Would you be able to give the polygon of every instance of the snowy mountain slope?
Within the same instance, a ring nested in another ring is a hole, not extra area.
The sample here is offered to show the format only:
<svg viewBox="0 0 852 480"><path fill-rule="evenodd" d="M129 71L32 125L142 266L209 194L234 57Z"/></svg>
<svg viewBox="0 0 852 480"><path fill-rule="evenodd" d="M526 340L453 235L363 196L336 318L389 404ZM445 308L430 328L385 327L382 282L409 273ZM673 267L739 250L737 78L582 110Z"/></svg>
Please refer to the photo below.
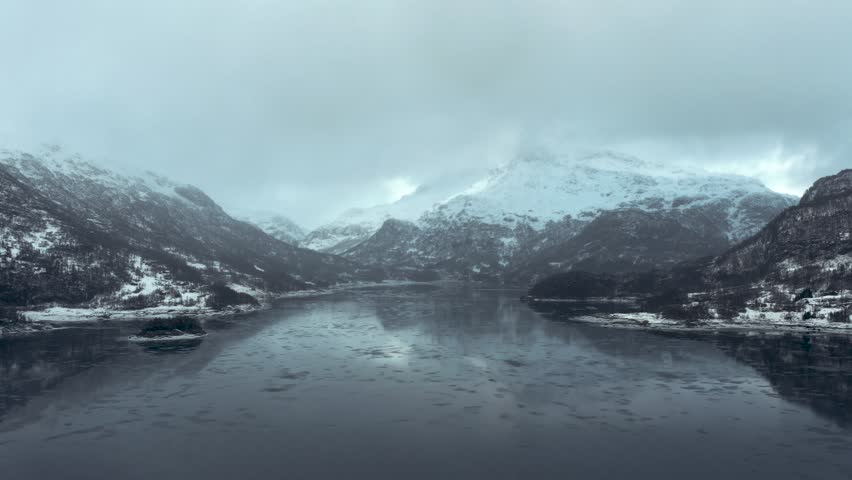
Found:
<svg viewBox="0 0 852 480"><path fill-rule="evenodd" d="M384 222L389 219L413 221L434 204L447 197L436 197L435 193L426 188L421 188L413 193L405 196L399 200L390 204L379 205L368 208L356 208L347 210L338 219L311 232L303 240L301 245L306 248L332 253L339 254L355 246L377 232Z"/></svg>
<svg viewBox="0 0 852 480"><path fill-rule="evenodd" d="M34 155L13 151L0 151L0 306L42 305L53 303L74 305L114 300L117 308L146 308L175 303L198 305L200 297L208 297L210 284L225 284L266 294L288 291L316 284L328 284L352 279L359 269L345 259L297 248L277 240L252 225L233 219L198 188L175 184L152 173L126 177L53 149Z"/></svg>
<svg viewBox="0 0 852 480"><path fill-rule="evenodd" d="M353 209L348 211L339 219L329 224L322 226L307 234L299 244L305 248L333 254L340 254L364 241L376 232L384 220L391 218L388 214L384 213L383 207L374 207L370 209Z"/></svg>
<svg viewBox="0 0 852 480"><path fill-rule="evenodd" d="M253 224L274 238L291 245L299 245L306 235L305 231L296 223L283 215L264 212L253 212L249 214L239 214L234 217L244 221Z"/></svg>
<svg viewBox="0 0 852 480"><path fill-rule="evenodd" d="M602 211L629 208L652 212L667 209L682 210L710 206L726 208L722 227L730 241L738 241L754 233L771 218L758 211L764 204L770 211L780 205L789 206L795 198L774 193L754 178L713 174L699 170L675 169L614 152L602 152L571 157L549 153L537 152L516 159L491 173L489 177L443 204L430 215L451 220L467 218L493 224L512 224L521 221L540 231L550 221L558 221L569 215L573 218L590 219Z"/></svg>
<svg viewBox="0 0 852 480"><path fill-rule="evenodd" d="M362 240L344 250L343 255L356 261L396 265L402 264L444 270L456 276L495 278L537 262L534 258L542 252L561 258L546 263L560 263L566 270L582 264L595 265L604 270L628 263L617 258L618 252L605 253L615 262L608 266L587 258L590 252L581 245L564 244L564 252L556 253L553 248L568 241L605 212L630 210L663 216L691 232L695 238L706 237L708 242L688 242L681 256L689 257L718 253L729 245L756 232L779 212L793 203L794 198L773 192L754 179L739 176L711 174L700 170L675 169L610 152L565 156L538 151L515 159L472 186L425 211L415 222L420 232L417 239L403 239L409 246L402 257L398 250L386 249L385 257L369 242ZM625 236L617 243L625 244L630 238L629 222L623 222L619 231L611 223L606 235ZM632 261L643 268L651 268L664 259L657 254L655 260L636 257ZM652 245L636 245L638 251L655 250ZM645 236L642 241L655 242L653 236Z"/></svg>
<svg viewBox="0 0 852 480"><path fill-rule="evenodd" d="M819 179L804 195L798 204L782 211L757 233L712 259L681 263L670 269L641 273L596 274L581 272L562 272L539 281L530 291L531 298L574 299L589 297L642 298L640 319L662 322L672 320L673 324L763 326L782 328L837 329L849 331L852 326L852 170L844 170L837 174ZM589 285L596 286L593 294L589 296Z"/></svg>
<svg viewBox="0 0 852 480"><path fill-rule="evenodd" d="M415 221L425 212L468 187L475 177L466 174L448 178L441 178L429 184L422 185L414 192L405 196L394 202L366 208L357 208L349 209L332 222L322 226L307 234L300 244L302 247L335 254L340 254L356 246L378 231L386 220L393 219L408 221Z"/></svg>

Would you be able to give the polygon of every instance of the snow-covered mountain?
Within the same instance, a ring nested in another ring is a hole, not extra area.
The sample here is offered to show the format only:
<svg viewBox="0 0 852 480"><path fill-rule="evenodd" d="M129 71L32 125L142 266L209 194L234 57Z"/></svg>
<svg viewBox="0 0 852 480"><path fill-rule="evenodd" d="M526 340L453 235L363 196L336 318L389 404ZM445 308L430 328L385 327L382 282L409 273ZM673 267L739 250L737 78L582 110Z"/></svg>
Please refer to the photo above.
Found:
<svg viewBox="0 0 852 480"><path fill-rule="evenodd" d="M722 204L726 207L719 219L725 235L732 241L743 239L758 231L768 219L757 207L765 203L770 209L777 200L783 198L784 205L789 205L796 199L772 192L756 179L742 176L713 174L697 169L674 168L613 152L601 152L567 157L541 151L519 157L503 167L496 170L487 178L446 202L427 216L453 221L474 220L485 223L512 226L521 221L539 232L550 222L562 221L566 216L579 219L591 219L603 211L631 208L647 211L670 209L682 210Z"/></svg>
<svg viewBox="0 0 852 480"><path fill-rule="evenodd" d="M234 217L252 224L256 226L274 238L286 243L293 245L299 245L306 235L305 231L296 223L292 220L282 215L268 212L254 212L238 214Z"/></svg>
<svg viewBox="0 0 852 480"><path fill-rule="evenodd" d="M613 317L628 324L636 320L698 325L738 324L743 325L850 330L852 323L852 170L844 170L837 174L819 179L803 196L798 204L782 211L758 232L714 258L680 264L670 269L641 273L607 272L603 273L565 272L550 276L535 284L529 293L532 299L581 299L592 297L640 298L638 306L644 315Z"/></svg>
<svg viewBox="0 0 852 480"><path fill-rule="evenodd" d="M0 151L0 306L88 305L120 310L157 308L175 311L198 309L207 304L221 305L223 299L210 298L216 291L230 297L224 301L252 303L255 297L313 286L351 280L359 274L352 261L288 245L268 235L256 227L228 216L212 199L195 187L177 184L151 173L121 175L52 148L35 154L12 151Z"/></svg>
<svg viewBox="0 0 852 480"><path fill-rule="evenodd" d="M566 155L540 150L521 155L476 183L425 210L417 217L408 209L405 216L395 217L389 209L383 210L384 217L412 221L414 228L392 228L407 235L397 242L407 248L388 248L389 234L373 223L336 222L337 231L358 226L360 237L334 247L346 257L360 262L436 269L467 277L495 278L513 270L522 276L535 274L527 265L543 265L535 257L547 253L546 269L572 269L576 265L594 265L598 268L653 268L672 251L678 259L715 253L755 233L779 212L795 202L795 198L773 192L755 179L741 176L713 174L699 169L674 168L614 152L602 152ZM607 212L629 210L644 213L644 217L634 215L608 216L606 227L596 229L605 237L587 238L587 243L632 234L636 255L628 261L610 248L591 248L566 243ZM644 258L642 253L659 241L652 229L643 229L642 238L637 237L635 225L652 218L659 224L685 229L695 240L683 248L673 244L667 249L655 249L655 257ZM589 255L610 257L610 264L589 260ZM372 241L370 234L380 237L380 242Z"/></svg>
<svg viewBox="0 0 852 480"><path fill-rule="evenodd" d="M392 219L408 221L415 221L425 212L456 194L468 186L469 181L466 176L442 179L433 183L419 186L416 191L403 197L392 203L379 205L367 208L355 208L347 210L334 221L322 226L307 234L300 243L302 247L329 253L340 254L356 246L378 231L386 220Z"/></svg>

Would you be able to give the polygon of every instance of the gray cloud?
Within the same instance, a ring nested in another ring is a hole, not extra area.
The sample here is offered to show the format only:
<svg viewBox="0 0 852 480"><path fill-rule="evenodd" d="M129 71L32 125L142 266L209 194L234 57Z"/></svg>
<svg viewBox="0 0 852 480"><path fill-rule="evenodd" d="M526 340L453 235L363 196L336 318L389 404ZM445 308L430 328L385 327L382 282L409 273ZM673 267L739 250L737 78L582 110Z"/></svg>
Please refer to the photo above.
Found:
<svg viewBox="0 0 852 480"><path fill-rule="evenodd" d="M105 161L149 168L202 187L228 207L277 209L308 225L317 225L349 206L386 201L389 181L400 176L418 184L460 170L484 169L510 156L517 142L557 124L580 144L624 149L660 160L706 164L711 169L756 175L775 188L798 192L819 176L851 165L849 132L852 125L852 63L847 52L852 42L852 5L842 1L747 0L695 1L476 1L224 1L204 0L128 2L94 1L0 0L0 131L15 139L56 142Z"/></svg>

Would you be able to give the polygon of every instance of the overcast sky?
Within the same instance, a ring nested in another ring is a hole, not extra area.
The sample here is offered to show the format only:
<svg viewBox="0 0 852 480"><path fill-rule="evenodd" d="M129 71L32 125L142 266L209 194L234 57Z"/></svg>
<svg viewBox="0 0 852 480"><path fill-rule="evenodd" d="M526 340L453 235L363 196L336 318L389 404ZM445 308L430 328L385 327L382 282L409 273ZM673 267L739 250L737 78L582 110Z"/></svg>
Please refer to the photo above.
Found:
<svg viewBox="0 0 852 480"><path fill-rule="evenodd" d="M815 178L852 165L852 1L646 0L603 1L397 0L228 0L0 0L0 133L11 142L53 142L102 162L148 168L201 187L227 208L277 210L310 227L328 220L349 206L377 204L438 177L484 169L509 157L519 141L555 125L583 146L616 148L662 161L704 163L711 169L755 175L775 189L799 194Z"/></svg>

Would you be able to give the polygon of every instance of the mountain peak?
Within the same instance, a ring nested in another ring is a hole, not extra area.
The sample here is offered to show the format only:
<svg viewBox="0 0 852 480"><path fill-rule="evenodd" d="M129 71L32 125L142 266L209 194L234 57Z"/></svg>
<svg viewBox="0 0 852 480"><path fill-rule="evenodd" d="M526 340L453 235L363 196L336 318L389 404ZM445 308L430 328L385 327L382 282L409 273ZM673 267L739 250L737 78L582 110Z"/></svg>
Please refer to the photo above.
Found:
<svg viewBox="0 0 852 480"><path fill-rule="evenodd" d="M476 218L496 225L524 217L531 221L530 225L537 230L544 228L549 221L559 221L569 215L573 218L594 216L597 212L622 208L656 209L665 208L689 208L713 204L737 205L749 198L763 197L775 199L776 195L756 179L740 176L715 174L699 169L689 169L642 159L638 157L610 150L575 152L557 155L546 149L532 150L491 173L488 178L442 204L442 213L452 217ZM729 236L738 240L754 232L759 226L750 220L742 224L731 221Z"/></svg>

